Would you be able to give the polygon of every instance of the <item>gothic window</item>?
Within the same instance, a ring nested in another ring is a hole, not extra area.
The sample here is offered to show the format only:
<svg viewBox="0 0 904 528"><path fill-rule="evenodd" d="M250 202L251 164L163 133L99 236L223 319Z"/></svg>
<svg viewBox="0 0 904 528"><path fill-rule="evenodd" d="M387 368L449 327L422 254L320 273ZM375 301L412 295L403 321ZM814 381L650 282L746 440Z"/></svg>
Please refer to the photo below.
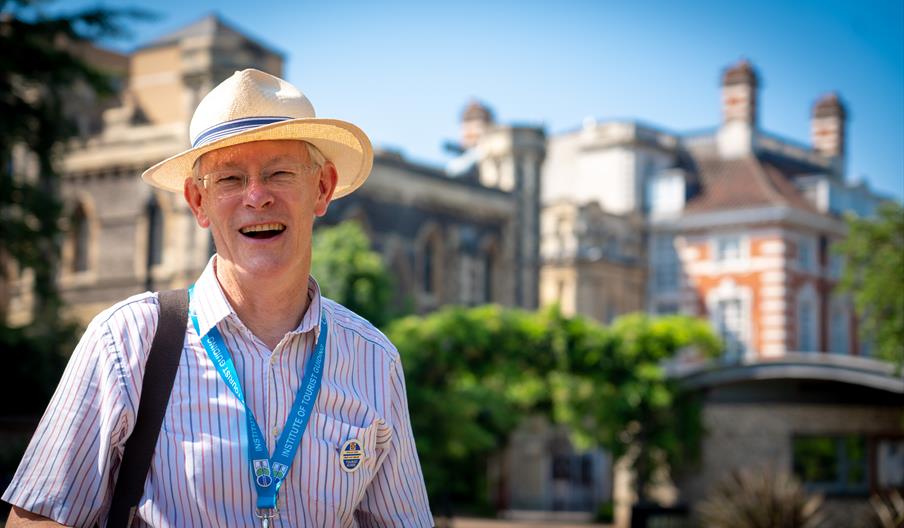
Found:
<svg viewBox="0 0 904 528"><path fill-rule="evenodd" d="M71 237L72 251L71 272L83 272L89 269L90 226L84 207L80 204L76 209L72 218L70 237Z"/></svg>
<svg viewBox="0 0 904 528"><path fill-rule="evenodd" d="M482 290L482 300L487 303L494 302L497 296L495 289L498 287L497 282L497 268L498 252L495 243L490 242L485 245L482 257L482 263L481 263L483 279Z"/></svg>
<svg viewBox="0 0 904 528"><path fill-rule="evenodd" d="M442 256L443 252L441 235L438 229L434 227L429 230L426 235L421 236L419 269L421 290L426 294L435 295L440 295L440 286L442 282L441 271L442 273Z"/></svg>
<svg viewBox="0 0 904 528"><path fill-rule="evenodd" d="M434 279L435 269L434 254L435 252L433 247L435 244L433 240L429 240L425 248L424 247L422 276L423 280L422 287L426 293L434 293L435 288Z"/></svg>
<svg viewBox="0 0 904 528"><path fill-rule="evenodd" d="M156 198L153 195L149 200L147 205L148 227L148 264L152 266L161 264L163 260L164 220L162 211Z"/></svg>

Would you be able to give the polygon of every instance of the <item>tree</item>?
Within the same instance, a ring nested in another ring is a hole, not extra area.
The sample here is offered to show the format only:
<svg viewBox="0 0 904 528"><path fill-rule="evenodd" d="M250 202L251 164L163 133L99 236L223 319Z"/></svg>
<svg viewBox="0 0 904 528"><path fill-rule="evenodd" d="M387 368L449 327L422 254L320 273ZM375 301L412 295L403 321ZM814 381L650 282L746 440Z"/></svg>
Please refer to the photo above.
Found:
<svg viewBox="0 0 904 528"><path fill-rule="evenodd" d="M390 305L393 292L393 280L386 268L379 254L371 250L368 238L358 224L352 221L347 221L332 227L317 228L314 236L311 273L318 281L323 295L335 300L368 320L377 327L382 327L397 315Z"/></svg>
<svg viewBox="0 0 904 528"><path fill-rule="evenodd" d="M899 366L904 365L904 276L904 207L895 202L887 202L879 207L877 219L868 219L851 216L847 217L848 235L844 240L836 244L835 251L845 259L845 268L839 287L852 295L856 311L860 319L861 336L874 344L877 357L894 362Z"/></svg>
<svg viewBox="0 0 904 528"><path fill-rule="evenodd" d="M28 0L0 0L0 163L0 287L9 283L11 269L23 274L28 269L33 279L35 303L31 323L23 327L9 327L6 315L6 298L0 293L0 349L6 370L6 380L0 387L4 415L30 416L44 409L52 394L75 340L76 327L59 317L61 304L55 282L59 250L61 204L58 197L56 163L64 142L74 134L75 128L65 106L66 94L76 86L87 87L101 95L112 93L109 79L79 58L77 50L100 38L124 35L123 19L148 15L134 10L89 9L70 15L45 16L40 10L41 3ZM24 445L8 444L0 455L0 480L13 471L24 450Z"/></svg>
<svg viewBox="0 0 904 528"><path fill-rule="evenodd" d="M657 470L675 466L692 455L702 431L698 407L666 376L661 363L683 349L694 346L706 355L715 354L721 347L706 322L684 317L649 318L640 314L619 319L608 329L582 317L565 317L555 308L535 313L491 305L468 309L453 306L424 317L409 317L392 323L387 332L401 353L408 383L408 396L413 426L431 500L440 505L451 503L485 506L486 472L488 456L505 446L509 435L525 415L542 414L572 427L578 447L603 446L617 456L630 456L638 475L637 488L643 492Z"/></svg>
<svg viewBox="0 0 904 528"><path fill-rule="evenodd" d="M35 321L49 324L57 319L59 304L55 287L61 205L58 199L56 162L61 144L75 133L71 112L66 109L65 101L74 86L83 85L101 95L112 94L112 86L108 77L79 58L78 50L100 38L121 36L125 34L123 18L146 16L143 12L132 10L87 9L71 15L47 16L40 11L40 3L30 0L0 1L0 107L0 173L0 239L3 248L0 257L0 277L4 280L11 260L20 269L33 270L36 299ZM29 164L32 170L22 171Z"/></svg>
<svg viewBox="0 0 904 528"><path fill-rule="evenodd" d="M541 315L489 305L475 308L448 307L425 317L410 316L393 322L386 331L401 354L406 374L410 414L430 498L438 512L449 515L453 504L478 510L489 509L486 494L486 474L489 457L502 445L523 416L535 411L549 414L550 400L547 378L554 370L554 355L548 353L549 332Z"/></svg>
<svg viewBox="0 0 904 528"><path fill-rule="evenodd" d="M675 470L697 459L703 432L700 416L701 404L695 395L682 389L680 381L666 375L663 363L685 350L693 350L700 357L714 357L723 346L705 321L685 316L653 317L638 313L619 318L609 327L606 340L596 346L576 348L571 371L557 389L569 396L560 398L559 419L572 427L584 444L597 443L608 449L616 460L626 456L634 471L634 486L637 497L642 502L647 501L649 485L656 482L656 477L668 470Z"/></svg>

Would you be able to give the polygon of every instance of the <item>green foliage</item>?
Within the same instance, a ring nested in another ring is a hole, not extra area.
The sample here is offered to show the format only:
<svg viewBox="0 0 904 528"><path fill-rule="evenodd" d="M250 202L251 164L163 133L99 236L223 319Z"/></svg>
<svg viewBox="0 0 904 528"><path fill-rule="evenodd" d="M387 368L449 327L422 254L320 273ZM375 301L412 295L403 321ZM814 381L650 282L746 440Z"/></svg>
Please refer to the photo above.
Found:
<svg viewBox="0 0 904 528"><path fill-rule="evenodd" d="M810 496L794 477L786 473L775 472L770 470L741 470L733 472L714 489L713 493L697 506L697 512L702 526L709 528L814 528L826 526L826 519L822 511L823 498L818 495Z"/></svg>
<svg viewBox="0 0 904 528"><path fill-rule="evenodd" d="M371 250L368 238L358 224L352 221L347 221L332 227L317 228L313 242L311 274L318 280L322 294L342 304L378 327L382 327L396 316L395 312L391 309L390 303L394 288L392 279L379 254Z"/></svg>
<svg viewBox="0 0 904 528"><path fill-rule="evenodd" d="M430 495L434 502L484 503L486 463L490 455L503 447L522 417L542 413L572 427L578 447L602 445L618 456L626 454L630 445L640 448L634 460L651 468L640 475L646 485L653 471L667 463L675 465L692 453L701 433L699 407L666 378L659 362L692 345L706 355L717 352L720 344L704 322L682 317L651 318L637 315L618 320L610 330L582 317L566 318L555 308L535 313L491 305L469 309L452 306L425 317L408 317L392 323L387 333L401 353L406 373L412 422Z"/></svg>
<svg viewBox="0 0 904 528"><path fill-rule="evenodd" d="M35 274L35 291L38 297L38 317L54 318L54 279L61 207L56 194L57 179L55 160L59 144L74 134L74 126L64 107L65 95L80 83L102 95L112 93L109 78L83 61L75 53L78 47L101 37L124 35L123 18L141 16L137 11L118 11L96 8L73 14L49 17L42 15L39 2L19 0L0 3L0 95L0 115L5 116L0 122L0 239L3 249L0 259L12 259L22 268L31 268ZM13 148L23 148L36 165L37 173L34 178L13 174ZM5 273L5 266L0 266L0 273Z"/></svg>
<svg viewBox="0 0 904 528"><path fill-rule="evenodd" d="M523 415L542 406L548 399L544 378L550 363L538 354L545 333L537 316L516 310L508 310L491 305L470 309L450 307L423 318L412 316L396 321L389 327L388 334L401 353L406 371L410 412L429 492L434 503L445 504L451 501L473 505L484 504L485 477L488 457L501 446Z"/></svg>
<svg viewBox="0 0 904 528"><path fill-rule="evenodd" d="M70 15L45 16L40 10L44 3L25 0L0 1L0 117L0 209L0 281L7 281L9 269L33 271L35 300L34 322L23 328L6 327L5 306L0 306L0 346L5 364L14 369L0 396L8 403L4 412L8 414L39 412L45 406L62 370L65 356L72 348L74 329L59 317L61 302L54 286L59 249L61 205L58 198L56 162L62 143L74 134L75 128L65 108L66 95L80 85L102 94L112 93L108 78L81 60L76 51L97 38L124 35L123 19L140 16L139 12L93 8ZM18 172L26 159L33 170L26 174Z"/></svg>
<svg viewBox="0 0 904 528"><path fill-rule="evenodd" d="M880 206L877 219L865 219L849 216L847 220L849 231L845 240L837 244L835 250L845 258L845 269L840 285L842 289L852 294L857 313L861 319L861 335L874 343L876 356L895 363L899 366L904 365L904 277L904 207L894 201Z"/></svg>
<svg viewBox="0 0 904 528"><path fill-rule="evenodd" d="M598 443L610 450L615 457L629 456L635 472L635 490L641 499L646 498L646 489L659 469L666 467L676 469L697 459L699 446L703 431L699 417L701 405L695 396L683 392L676 381L667 377L661 364L683 350L694 348L700 356L713 357L721 350L721 344L706 322L684 316L651 317L644 314L632 314L618 319L609 327L607 338L596 346L574 350L585 359L577 365L572 376L579 379L566 384L573 394L557 407L559 421L569 424L585 444Z"/></svg>

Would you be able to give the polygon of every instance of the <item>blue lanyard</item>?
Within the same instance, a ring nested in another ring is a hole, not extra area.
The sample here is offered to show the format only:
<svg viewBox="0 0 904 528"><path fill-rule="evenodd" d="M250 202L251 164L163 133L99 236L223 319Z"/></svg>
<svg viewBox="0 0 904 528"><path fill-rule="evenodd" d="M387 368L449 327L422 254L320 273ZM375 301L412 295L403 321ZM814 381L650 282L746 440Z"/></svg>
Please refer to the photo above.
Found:
<svg viewBox="0 0 904 528"><path fill-rule="evenodd" d="M325 354L325 346L328 326L324 315L320 323L320 333L315 346L313 356L306 366L302 383L298 390L286 424L277 442L274 454L271 458L259 426L246 402L235 366L221 335L215 326L199 339L223 381L245 408L246 420L249 442L248 448L249 464L253 482L257 492L257 510L275 512L278 491L290 467L305 430L320 388ZM190 309L189 314L196 331L200 337L199 323L195 311ZM189 297L191 301L193 286L189 288Z"/></svg>

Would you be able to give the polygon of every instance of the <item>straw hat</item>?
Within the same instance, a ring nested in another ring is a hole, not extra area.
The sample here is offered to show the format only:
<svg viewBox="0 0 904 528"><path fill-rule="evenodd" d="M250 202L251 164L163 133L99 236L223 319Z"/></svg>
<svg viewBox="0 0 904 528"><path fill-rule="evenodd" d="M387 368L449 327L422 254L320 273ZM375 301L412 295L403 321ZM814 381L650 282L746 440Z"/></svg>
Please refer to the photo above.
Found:
<svg viewBox="0 0 904 528"><path fill-rule="evenodd" d="M316 146L336 167L339 181L333 197L338 198L350 193L364 183L372 168L373 154L371 143L363 131L353 124L339 120L316 118L314 109L310 102L296 87L281 79L255 69L246 69L235 73L208 93L199 104L192 118L189 131L192 148L154 165L142 174L142 179L153 186L169 191L182 192L185 179L190 176L194 162L202 155L212 150L248 142L266 140L304 140Z"/></svg>

